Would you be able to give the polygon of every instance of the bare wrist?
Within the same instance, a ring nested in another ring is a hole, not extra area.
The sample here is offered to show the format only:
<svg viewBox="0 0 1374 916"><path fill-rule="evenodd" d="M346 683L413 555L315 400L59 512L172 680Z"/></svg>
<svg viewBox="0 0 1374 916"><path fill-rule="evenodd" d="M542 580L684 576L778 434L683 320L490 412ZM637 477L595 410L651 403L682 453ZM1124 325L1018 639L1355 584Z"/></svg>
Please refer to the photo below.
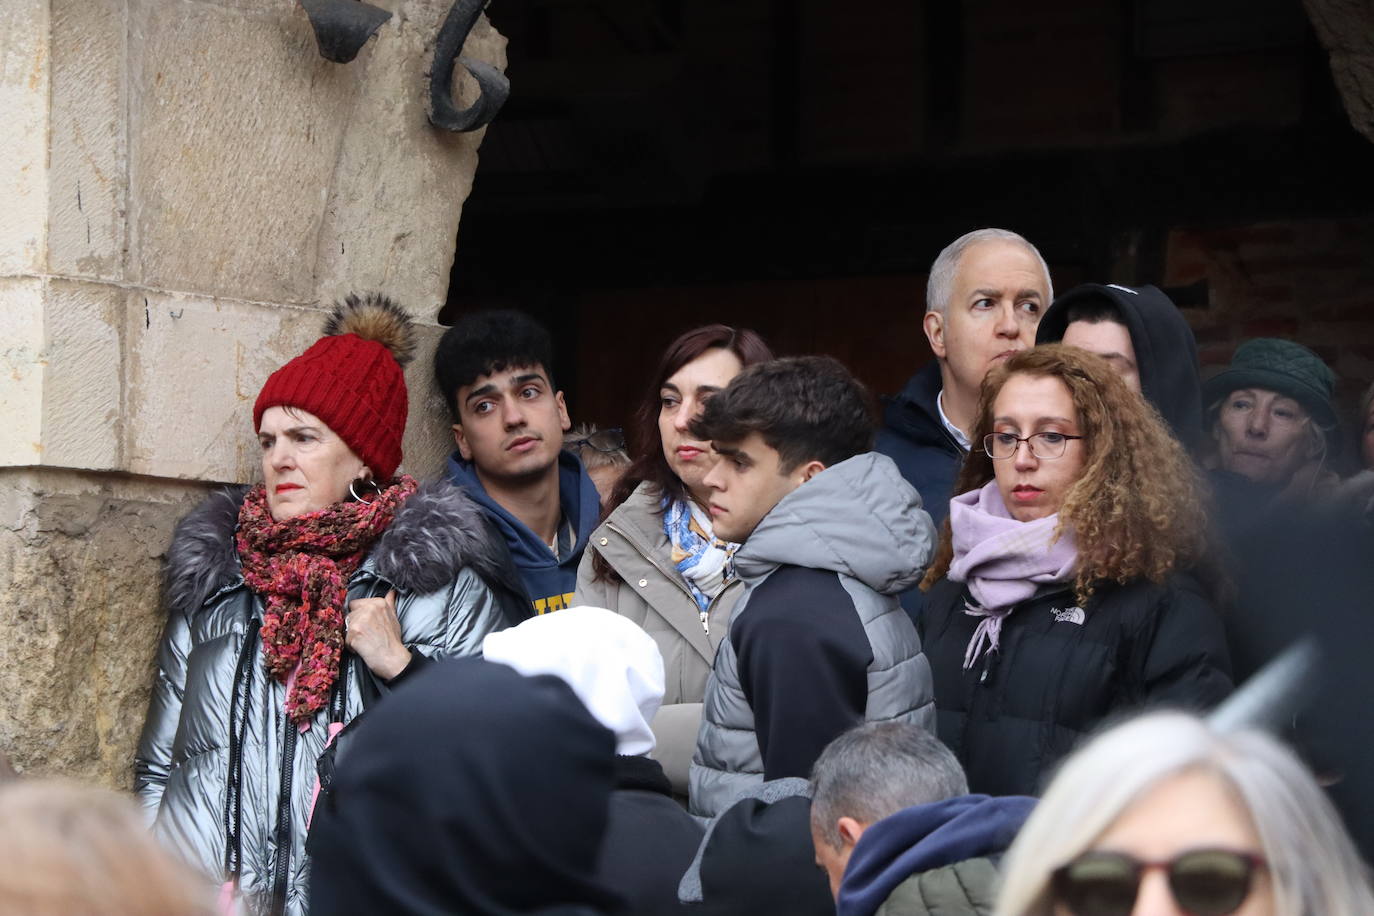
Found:
<svg viewBox="0 0 1374 916"><path fill-rule="evenodd" d="M403 645L399 645L396 649L388 653L385 659L379 660L379 664L370 667L374 674L386 681L390 681L400 674L409 664L412 658L411 650Z"/></svg>

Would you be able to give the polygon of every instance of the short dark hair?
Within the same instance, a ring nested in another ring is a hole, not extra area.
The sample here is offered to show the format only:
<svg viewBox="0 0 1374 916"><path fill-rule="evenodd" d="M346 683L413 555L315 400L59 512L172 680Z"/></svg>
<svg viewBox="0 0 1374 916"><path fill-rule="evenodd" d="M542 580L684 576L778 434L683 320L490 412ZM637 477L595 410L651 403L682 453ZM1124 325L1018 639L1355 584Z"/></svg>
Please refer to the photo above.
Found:
<svg viewBox="0 0 1374 916"><path fill-rule="evenodd" d="M695 437L710 441L736 442L757 431L768 446L778 451L782 470L787 473L806 461L818 460L828 467L873 448L874 422L867 391L838 360L823 355L779 359L746 368L732 380L728 387L710 399L690 428Z"/></svg>
<svg viewBox="0 0 1374 916"><path fill-rule="evenodd" d="M811 777L812 799L811 824L833 849L843 845L835 825L840 817L851 817L869 826L907 807L937 802L969 793L964 770L951 750L923 728L905 721L890 720L861 724L834 739L817 758Z"/></svg>
<svg viewBox="0 0 1374 916"><path fill-rule="evenodd" d="M1064 317L1064 327L1076 322L1098 323L1108 321L1127 326L1127 320L1120 306L1104 294L1077 298L1068 305Z"/></svg>
<svg viewBox="0 0 1374 916"><path fill-rule="evenodd" d="M552 343L548 330L529 315L514 309L476 311L463 316L444 333L437 347L434 359L435 378L455 423L460 420L456 396L459 389L474 383L479 377L510 369L529 366L542 368L551 386L555 387L552 375Z"/></svg>

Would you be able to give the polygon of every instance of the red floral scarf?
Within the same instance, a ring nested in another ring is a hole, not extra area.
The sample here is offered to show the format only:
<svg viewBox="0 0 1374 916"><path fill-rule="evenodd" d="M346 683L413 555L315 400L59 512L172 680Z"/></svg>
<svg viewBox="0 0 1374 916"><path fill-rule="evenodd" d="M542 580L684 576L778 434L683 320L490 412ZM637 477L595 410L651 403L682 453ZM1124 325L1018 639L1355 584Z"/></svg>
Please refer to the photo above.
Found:
<svg viewBox="0 0 1374 916"><path fill-rule="evenodd" d="M299 725L325 706L337 675L342 647L347 584L374 542L391 523L399 508L418 486L412 477L402 475L370 502L339 502L320 510L278 522L270 515L263 484L250 490L240 510L236 544L245 582L266 599L261 635L267 668L276 681L289 684L293 673L296 677L286 697L285 712Z"/></svg>

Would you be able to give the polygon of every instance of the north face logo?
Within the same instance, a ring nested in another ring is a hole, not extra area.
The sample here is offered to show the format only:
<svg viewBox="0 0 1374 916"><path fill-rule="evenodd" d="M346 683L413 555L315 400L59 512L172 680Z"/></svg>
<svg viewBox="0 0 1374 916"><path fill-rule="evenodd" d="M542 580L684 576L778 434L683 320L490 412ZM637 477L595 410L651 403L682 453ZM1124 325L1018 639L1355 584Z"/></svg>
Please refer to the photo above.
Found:
<svg viewBox="0 0 1374 916"><path fill-rule="evenodd" d="M1066 609L1052 608L1052 613L1056 622L1066 622L1076 624L1082 626L1085 622L1086 617L1084 611L1079 607L1074 606Z"/></svg>

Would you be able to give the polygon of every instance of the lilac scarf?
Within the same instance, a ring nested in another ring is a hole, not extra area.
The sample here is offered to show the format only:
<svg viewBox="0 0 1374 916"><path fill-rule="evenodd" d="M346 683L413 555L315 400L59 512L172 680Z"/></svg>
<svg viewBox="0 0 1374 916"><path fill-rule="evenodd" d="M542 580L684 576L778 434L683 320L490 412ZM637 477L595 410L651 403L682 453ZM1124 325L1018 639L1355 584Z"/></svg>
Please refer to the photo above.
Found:
<svg viewBox="0 0 1374 916"><path fill-rule="evenodd" d="M1067 530L1051 545L1058 518L1057 514L1029 522L1016 522L1007 510L994 479L980 489L953 497L950 508L953 557L947 577L955 582L967 582L976 604L966 604L964 613L983 618L973 634L965 654L964 669L971 668L985 649L998 651L1002 621L1020 603L1032 597L1042 584L1069 581L1079 559L1072 532Z"/></svg>

